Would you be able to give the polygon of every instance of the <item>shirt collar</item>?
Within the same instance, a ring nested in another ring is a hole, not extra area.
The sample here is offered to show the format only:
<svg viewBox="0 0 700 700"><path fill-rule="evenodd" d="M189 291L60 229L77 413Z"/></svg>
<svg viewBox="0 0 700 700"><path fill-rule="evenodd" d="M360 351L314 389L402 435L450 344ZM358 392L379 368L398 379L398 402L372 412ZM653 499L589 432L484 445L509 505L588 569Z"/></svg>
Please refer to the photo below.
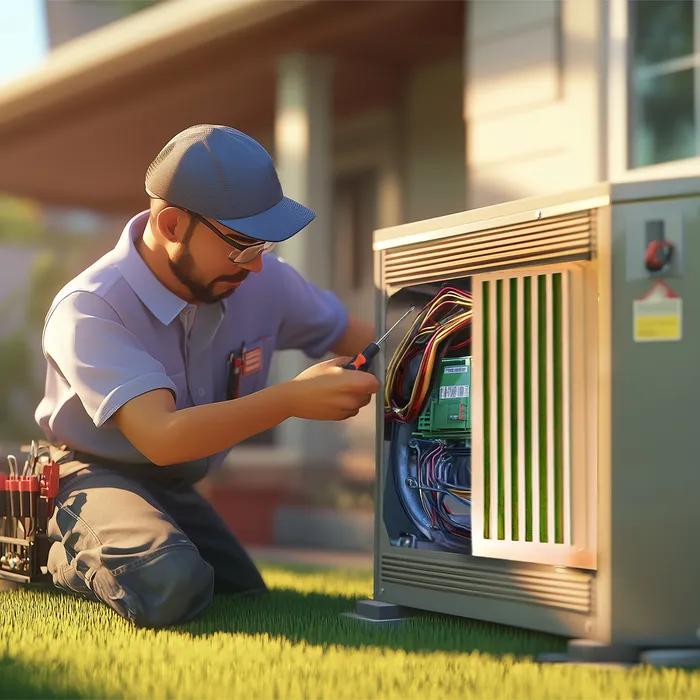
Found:
<svg viewBox="0 0 700 700"><path fill-rule="evenodd" d="M188 305L186 301L175 294L162 284L146 264L136 248L135 242L143 234L149 215L149 211L145 210L132 217L125 226L114 250L117 260L118 269L131 288L154 316L165 325L169 325L182 311Z"/></svg>

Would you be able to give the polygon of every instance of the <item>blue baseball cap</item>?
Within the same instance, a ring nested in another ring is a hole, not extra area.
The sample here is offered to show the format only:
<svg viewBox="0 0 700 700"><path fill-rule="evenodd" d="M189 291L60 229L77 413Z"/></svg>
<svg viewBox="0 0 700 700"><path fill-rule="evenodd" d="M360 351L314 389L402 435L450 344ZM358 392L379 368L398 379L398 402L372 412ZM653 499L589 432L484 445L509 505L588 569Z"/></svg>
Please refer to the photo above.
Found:
<svg viewBox="0 0 700 700"><path fill-rule="evenodd" d="M313 211L284 195L271 157L259 143L245 133L228 126L203 124L190 127L174 136L163 148L150 165L146 173L145 188L148 195L198 213L251 238L264 241L279 242L291 237L310 223L316 216Z"/></svg>

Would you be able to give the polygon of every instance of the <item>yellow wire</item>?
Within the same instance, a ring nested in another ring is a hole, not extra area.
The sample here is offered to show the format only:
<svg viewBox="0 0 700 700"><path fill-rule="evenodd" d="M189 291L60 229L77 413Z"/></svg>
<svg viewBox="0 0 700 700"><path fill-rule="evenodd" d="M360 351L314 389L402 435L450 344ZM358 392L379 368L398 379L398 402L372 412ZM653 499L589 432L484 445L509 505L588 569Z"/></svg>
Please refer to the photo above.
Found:
<svg viewBox="0 0 700 700"><path fill-rule="evenodd" d="M426 305L402 339L388 364L384 395L385 408L392 411L396 416L405 417L413 405L421 405L425 398L430 384L426 379L432 376L438 349L442 342L472 317L472 305L470 299L451 291L436 297ZM425 337L427 343L434 337L431 351L423 355L416 378L413 384L410 396L406 404L402 406L392 406L392 396L397 372L411 347ZM464 311L456 315L447 323L439 323L433 322L428 325L421 325L443 306L462 307Z"/></svg>
<svg viewBox="0 0 700 700"><path fill-rule="evenodd" d="M472 316L471 309L461 314L456 316L447 324L443 326L437 331L431 352L423 358L417 379L414 383L409 401L406 405L400 408L394 408L394 412L405 415L409 407L416 401L422 401L425 397L429 382L422 382L418 380L432 374L436 354L439 345L445 339L457 328ZM411 331L409 331L400 344L389 365L387 372L387 382L385 390L385 405L391 407L391 395L396 371L414 339L410 339ZM462 301L458 304L466 307L466 303ZM429 308L428 316L433 312L433 308ZM422 392L416 394L420 385Z"/></svg>

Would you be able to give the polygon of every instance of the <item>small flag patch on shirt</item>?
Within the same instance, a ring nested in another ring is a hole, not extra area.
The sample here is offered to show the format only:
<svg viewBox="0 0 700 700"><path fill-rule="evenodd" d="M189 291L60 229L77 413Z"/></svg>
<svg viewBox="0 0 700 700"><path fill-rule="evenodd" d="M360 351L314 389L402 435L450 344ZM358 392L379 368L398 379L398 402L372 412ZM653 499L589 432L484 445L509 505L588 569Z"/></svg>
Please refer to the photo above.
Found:
<svg viewBox="0 0 700 700"><path fill-rule="evenodd" d="M243 358L242 375L247 375L255 373L261 370L262 366L263 358L262 346L259 346L245 351Z"/></svg>

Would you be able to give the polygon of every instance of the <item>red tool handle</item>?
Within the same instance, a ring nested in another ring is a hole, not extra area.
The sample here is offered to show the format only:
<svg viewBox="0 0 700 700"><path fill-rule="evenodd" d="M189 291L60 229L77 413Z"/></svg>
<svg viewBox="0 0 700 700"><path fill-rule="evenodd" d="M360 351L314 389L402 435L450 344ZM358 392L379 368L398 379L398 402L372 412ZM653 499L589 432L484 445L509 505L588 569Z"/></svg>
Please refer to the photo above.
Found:
<svg viewBox="0 0 700 700"><path fill-rule="evenodd" d="M58 493L59 483L59 466L53 460L44 465L41 480L41 496L47 498L47 518L52 515L54 504L54 500Z"/></svg>
<svg viewBox="0 0 700 700"><path fill-rule="evenodd" d="M3 473L0 473L0 517L5 516L9 511L9 497L7 493L8 489L6 484L7 480L7 475Z"/></svg>
<svg viewBox="0 0 700 700"><path fill-rule="evenodd" d="M6 488L8 492L8 498L10 506L9 510L12 517L20 517L20 500L19 489L20 479L17 477L9 477L6 481Z"/></svg>

